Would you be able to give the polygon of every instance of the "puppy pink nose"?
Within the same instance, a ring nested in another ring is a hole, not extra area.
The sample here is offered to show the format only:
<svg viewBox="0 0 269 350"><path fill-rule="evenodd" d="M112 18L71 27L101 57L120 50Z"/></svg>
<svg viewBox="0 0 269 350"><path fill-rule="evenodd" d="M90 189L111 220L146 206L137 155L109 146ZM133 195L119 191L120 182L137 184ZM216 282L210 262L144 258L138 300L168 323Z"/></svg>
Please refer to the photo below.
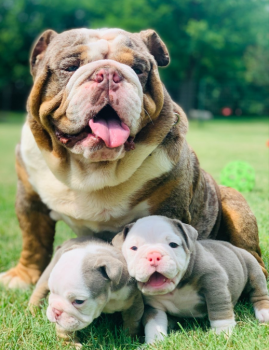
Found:
<svg viewBox="0 0 269 350"><path fill-rule="evenodd" d="M63 311L53 308L52 307L53 314L54 312L55 318L56 318L60 317Z"/></svg>
<svg viewBox="0 0 269 350"><path fill-rule="evenodd" d="M156 252L152 252L147 255L147 259L149 262L151 266L157 266L161 260L162 259L162 255L160 253Z"/></svg>

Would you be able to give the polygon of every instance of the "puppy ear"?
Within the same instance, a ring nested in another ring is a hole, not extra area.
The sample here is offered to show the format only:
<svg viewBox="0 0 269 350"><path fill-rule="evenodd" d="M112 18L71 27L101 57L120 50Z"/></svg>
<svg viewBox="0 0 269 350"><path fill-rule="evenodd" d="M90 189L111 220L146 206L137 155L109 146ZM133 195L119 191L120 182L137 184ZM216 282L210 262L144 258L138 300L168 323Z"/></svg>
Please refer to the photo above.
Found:
<svg viewBox="0 0 269 350"><path fill-rule="evenodd" d="M159 66L163 67L168 65L170 61L170 59L168 51L166 46L159 36L154 30L150 29L143 31L140 32L140 35L148 48L150 53L153 55L158 65Z"/></svg>
<svg viewBox="0 0 269 350"><path fill-rule="evenodd" d="M176 219L173 219L173 221L180 235L183 236L189 251L192 251L194 247L194 244L198 237L198 233L196 229L190 225L183 223L180 221Z"/></svg>
<svg viewBox="0 0 269 350"><path fill-rule="evenodd" d="M101 268L104 275L106 277L111 280L114 285L118 285L121 279L123 271L123 263L119 260L115 258L109 256L107 257L97 259L96 263L94 264L94 268Z"/></svg>
<svg viewBox="0 0 269 350"><path fill-rule="evenodd" d="M125 226L122 231L115 236L112 241L112 245L117 248L121 249L124 242L128 233L134 224L135 223L132 223Z"/></svg>
<svg viewBox="0 0 269 350"><path fill-rule="evenodd" d="M39 64L42 60L44 56L46 50L48 46L53 39L57 34L55 31L51 30L45 30L47 31L43 32L34 45L30 58L30 67L31 73L34 77L36 74L37 68Z"/></svg>

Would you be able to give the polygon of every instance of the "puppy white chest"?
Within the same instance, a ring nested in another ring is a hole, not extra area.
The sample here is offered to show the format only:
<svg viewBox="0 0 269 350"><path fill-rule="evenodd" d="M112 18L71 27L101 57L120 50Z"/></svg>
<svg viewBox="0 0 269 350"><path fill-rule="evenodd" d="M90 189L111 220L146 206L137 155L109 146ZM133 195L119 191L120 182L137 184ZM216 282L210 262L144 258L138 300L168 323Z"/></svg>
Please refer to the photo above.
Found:
<svg viewBox="0 0 269 350"><path fill-rule="evenodd" d="M130 295L130 289L129 287L125 287L116 292L111 293L111 296L109 301L106 305L103 311L105 313L112 313L126 310L131 307L132 303L133 303L133 299Z"/></svg>
<svg viewBox="0 0 269 350"><path fill-rule="evenodd" d="M183 287L175 290L174 292L163 295L153 296L145 296L145 302L155 308L160 309L166 312L171 315L175 316L184 317L204 317L206 314L206 304L204 298L200 295L197 292L191 285L187 285Z"/></svg>

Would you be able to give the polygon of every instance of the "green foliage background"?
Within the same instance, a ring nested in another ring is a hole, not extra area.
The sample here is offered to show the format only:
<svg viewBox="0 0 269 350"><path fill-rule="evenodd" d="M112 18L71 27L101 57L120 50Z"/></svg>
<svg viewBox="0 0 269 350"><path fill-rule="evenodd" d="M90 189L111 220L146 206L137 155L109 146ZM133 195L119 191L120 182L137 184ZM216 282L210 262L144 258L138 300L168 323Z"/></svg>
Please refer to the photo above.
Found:
<svg viewBox="0 0 269 350"><path fill-rule="evenodd" d="M148 28L156 29L167 45L172 59L169 67L161 72L164 82L175 100L179 101L187 110L194 107L207 108L218 114L221 108L227 105L234 110L241 109L244 114L267 114L269 110L269 33L268 29L269 17L269 0L128 0L0 0L0 55L1 59L0 72L0 101L2 109L23 109L32 81L29 73L28 62L29 51L35 38L45 29L50 28L60 32L66 29L81 27L97 28L102 27L119 27L133 32Z"/></svg>

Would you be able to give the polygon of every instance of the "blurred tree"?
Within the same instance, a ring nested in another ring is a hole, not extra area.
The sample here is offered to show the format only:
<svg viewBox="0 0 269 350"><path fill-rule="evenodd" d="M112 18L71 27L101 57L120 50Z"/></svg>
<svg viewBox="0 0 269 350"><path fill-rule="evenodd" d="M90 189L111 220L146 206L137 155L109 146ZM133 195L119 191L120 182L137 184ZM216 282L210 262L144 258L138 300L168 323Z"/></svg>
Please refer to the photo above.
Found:
<svg viewBox="0 0 269 350"><path fill-rule="evenodd" d="M209 90L205 86L212 86L208 99L214 111L218 112L223 106L224 100L219 96L230 96L228 100L232 108L243 108L244 113L254 113L258 101L261 106L256 110L260 113L269 112L269 100L255 99L265 95L267 87L262 69L269 69L264 57L268 49L268 40L262 40L268 31L269 8L267 0L164 0L87 0L65 0L64 4L61 0L2 0L0 11L0 45L2 64L0 68L0 88L5 103L9 90L13 98L19 89L21 96L26 96L30 85L27 61L30 47L35 37L46 28L52 28L58 32L75 27L119 27L131 31L138 31L148 28L156 29L167 45L172 59L169 67L161 71L162 78L171 93L187 110L198 104L197 98L200 87L204 86L199 95ZM250 102L244 104L244 97L255 96L250 109ZM21 99L17 107L22 108ZM264 62L261 69L260 61Z"/></svg>
<svg viewBox="0 0 269 350"><path fill-rule="evenodd" d="M58 0L0 0L0 52L1 56L0 75L0 90L2 93L2 109L16 108L17 109L24 109L25 102L32 83L31 77L29 73L29 59L30 49L38 35L45 29L50 28L60 32L70 28L79 27L84 27L89 25L90 14L84 10L85 6L81 0L82 7L78 7L77 2L73 0L65 0L65 2Z"/></svg>

